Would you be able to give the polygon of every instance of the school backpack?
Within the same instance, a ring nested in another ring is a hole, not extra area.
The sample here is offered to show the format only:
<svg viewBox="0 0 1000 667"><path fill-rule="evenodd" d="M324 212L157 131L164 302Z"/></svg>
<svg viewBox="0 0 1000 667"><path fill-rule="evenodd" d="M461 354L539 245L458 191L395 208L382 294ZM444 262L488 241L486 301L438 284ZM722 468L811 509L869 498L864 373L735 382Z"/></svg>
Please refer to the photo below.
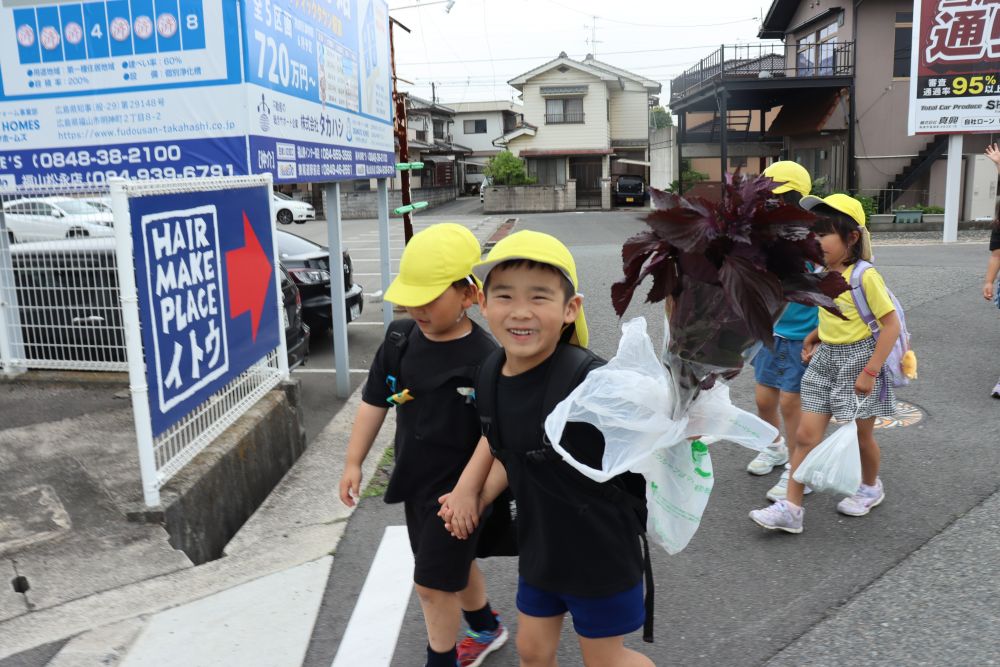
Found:
<svg viewBox="0 0 1000 667"><path fill-rule="evenodd" d="M541 424L542 437L539 448L522 453L500 451L499 425L496 420L496 388L501 369L506 359L503 348L498 348L485 359L479 369L475 385L475 398L484 436L488 439L493 455L502 461L509 456L518 456L532 464L549 464L563 460L549 441ZM637 496L614 480L602 484L575 472L573 478L586 492L601 496L622 507L627 515L635 519L634 525L643 545L646 620L643 629L643 640L653 642L654 586L648 543L645 532L646 520L646 498ZM591 369L606 362L588 349L563 342L559 344L553 356L547 379L546 389L542 404L543 420L586 376ZM500 508L495 503L494 514Z"/></svg>
<svg viewBox="0 0 1000 667"><path fill-rule="evenodd" d="M888 377L886 378L894 388L909 385L911 377L915 378L915 356L910 347L910 334L907 327L903 308L892 291L887 288L887 292L893 304L900 323L900 334L885 363ZM852 299L859 315L870 330L877 343L880 333L880 323L870 308L863 284L863 276L866 271L874 268L871 263L860 259L853 269L850 281ZM908 376L906 365L912 364L914 368L912 374Z"/></svg>

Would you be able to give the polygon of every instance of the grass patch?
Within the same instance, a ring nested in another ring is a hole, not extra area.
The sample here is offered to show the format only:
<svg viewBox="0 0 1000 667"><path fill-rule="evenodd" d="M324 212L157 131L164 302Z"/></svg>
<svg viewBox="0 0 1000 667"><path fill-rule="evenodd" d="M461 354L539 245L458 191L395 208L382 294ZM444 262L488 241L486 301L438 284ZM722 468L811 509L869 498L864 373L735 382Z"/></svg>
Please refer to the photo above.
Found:
<svg viewBox="0 0 1000 667"><path fill-rule="evenodd" d="M366 498L382 496L386 491L388 484L392 467L394 463L394 447L390 446L384 452L379 462L371 479L362 492L361 498Z"/></svg>

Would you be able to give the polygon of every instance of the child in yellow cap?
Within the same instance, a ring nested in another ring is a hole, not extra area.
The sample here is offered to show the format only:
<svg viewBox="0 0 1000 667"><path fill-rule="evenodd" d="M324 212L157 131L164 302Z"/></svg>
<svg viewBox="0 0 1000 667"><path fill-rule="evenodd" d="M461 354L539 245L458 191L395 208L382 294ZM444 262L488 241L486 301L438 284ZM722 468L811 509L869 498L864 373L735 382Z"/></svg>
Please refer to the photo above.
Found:
<svg viewBox="0 0 1000 667"><path fill-rule="evenodd" d="M643 593L644 556L640 538L645 526L645 482L641 476L627 473L600 485L567 465L544 439L543 423L548 412L603 361L585 349L588 333L578 286L575 263L569 250L553 236L526 230L502 239L473 271L484 283L479 306L501 347L482 363L476 386L477 402L486 435L454 491L444 500L442 515L458 538L473 534L479 520L479 508L493 500L508 484L517 504L517 531L519 552L518 617L518 648L522 665L554 665L564 616L569 612L580 641L584 664L652 666L650 659L624 646L624 636L644 626L647 619ZM569 423L560 444L585 464L600 467L605 440L599 430L589 424Z"/></svg>
<svg viewBox="0 0 1000 667"><path fill-rule="evenodd" d="M837 297L836 304L846 319L842 319L824 310L819 312L819 327L805 339L802 355L808 366L801 384L802 414L798 430L797 446L791 457L792 478L788 482L786 497L765 508L750 512L750 519L764 528L794 533L802 533L804 512L802 505L804 485L794 479L794 472L811 450L819 444L832 417L841 421L856 420L861 457L862 484L855 494L840 501L837 506L838 512L850 516L864 516L883 501L885 494L880 475L880 451L873 432L875 417L893 417L896 412L895 396L884 366L902 329L895 305L880 274L872 267L863 271L861 285L868 307L878 322L878 340L859 313L850 289ZM862 206L856 199L844 194L834 194L823 199L813 196L803 198L800 205L821 217L813 228L820 241L828 271L840 271L848 284L859 263L872 260L871 240Z"/></svg>
<svg viewBox="0 0 1000 667"><path fill-rule="evenodd" d="M479 293L471 268L481 257L480 245L471 232L461 225L446 223L431 226L413 237L402 254L400 272L385 294L386 300L404 306L410 318L393 321L371 367L349 441L346 463L339 489L341 501L352 507L359 496L362 464L390 408L396 406L395 465L384 497L387 503L403 502L410 541L415 561L414 579L428 632L427 667L480 664L484 656L502 646L509 635L488 603L484 578L476 564L476 540L456 541L437 518L438 498L455 485L480 440L480 423L470 396L476 366L496 347L495 341L466 315ZM462 642L455 646L463 613L470 628Z"/></svg>

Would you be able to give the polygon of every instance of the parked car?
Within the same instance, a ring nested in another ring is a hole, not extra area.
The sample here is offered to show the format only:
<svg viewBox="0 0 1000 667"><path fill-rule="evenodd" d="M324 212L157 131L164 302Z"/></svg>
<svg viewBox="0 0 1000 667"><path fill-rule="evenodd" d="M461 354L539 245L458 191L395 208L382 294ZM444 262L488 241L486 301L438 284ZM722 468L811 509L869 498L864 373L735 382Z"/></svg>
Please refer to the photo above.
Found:
<svg viewBox="0 0 1000 667"><path fill-rule="evenodd" d="M615 184L613 197L615 205L642 205L646 200L646 188L642 177L633 175L620 175Z"/></svg>
<svg viewBox="0 0 1000 667"><path fill-rule="evenodd" d="M93 207L102 212L112 213L111 197L87 197L81 199Z"/></svg>
<svg viewBox="0 0 1000 667"><path fill-rule="evenodd" d="M67 197L40 197L12 200L3 204L6 225L11 242L42 241L83 236L113 236L113 217L111 213L102 211L83 200Z"/></svg>
<svg viewBox="0 0 1000 667"><path fill-rule="evenodd" d="M290 233L278 230L276 234L280 262L285 267L301 293L305 322L314 333L324 333L332 327L332 317L330 291L330 261L328 248ZM348 323L358 319L363 311L363 299L362 286L353 282L353 264L349 253L345 250L342 257L345 291L345 302Z"/></svg>
<svg viewBox="0 0 1000 667"><path fill-rule="evenodd" d="M285 225L293 223L302 224L309 220L315 220L316 216L314 207L308 203L296 200L280 192L273 192L273 201L276 212L275 216L278 223Z"/></svg>
<svg viewBox="0 0 1000 667"><path fill-rule="evenodd" d="M12 247L11 254L25 352L27 359L78 362L112 362L123 363L127 361L122 314L119 297L114 238L96 238L20 243ZM308 357L310 330L303 322L301 301L296 284L282 268L283 317L290 369L300 365Z"/></svg>

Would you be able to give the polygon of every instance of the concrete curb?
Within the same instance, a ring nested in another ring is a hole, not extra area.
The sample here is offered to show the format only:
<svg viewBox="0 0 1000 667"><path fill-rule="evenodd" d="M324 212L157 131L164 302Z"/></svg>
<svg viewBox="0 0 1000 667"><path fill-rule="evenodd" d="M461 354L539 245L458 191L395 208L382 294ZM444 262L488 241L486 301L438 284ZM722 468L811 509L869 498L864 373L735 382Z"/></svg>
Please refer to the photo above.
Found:
<svg viewBox="0 0 1000 667"><path fill-rule="evenodd" d="M226 548L227 556L200 566L174 572L118 588L107 590L40 611L22 615L0 624L0 659L46 644L137 617L152 614L218 593L238 585L324 557L334 552L353 510L341 506L336 491L341 465L360 396L360 388L351 397L288 474ZM364 464L364 479L370 479L386 447L391 443L394 424L390 415Z"/></svg>

